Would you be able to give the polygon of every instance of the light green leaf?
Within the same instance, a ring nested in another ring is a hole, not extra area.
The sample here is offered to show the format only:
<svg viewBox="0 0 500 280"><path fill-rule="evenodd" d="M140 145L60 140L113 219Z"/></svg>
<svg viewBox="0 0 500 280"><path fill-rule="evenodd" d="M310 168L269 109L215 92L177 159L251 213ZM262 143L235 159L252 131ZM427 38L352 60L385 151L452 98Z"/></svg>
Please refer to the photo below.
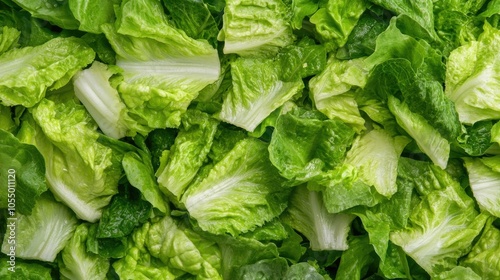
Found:
<svg viewBox="0 0 500 280"><path fill-rule="evenodd" d="M76 230L66 246L62 251L61 257L61 261L59 264L61 279L69 279L74 280L78 279L82 280L86 279L93 280L105 279L110 265L109 260L100 256L87 251L86 246L86 241L88 237L88 224L83 223L76 227Z"/></svg>
<svg viewBox="0 0 500 280"><path fill-rule="evenodd" d="M213 166L206 176L197 184L190 187L183 196L182 200L191 217L197 220L200 228L211 233L218 234L228 233L235 235L246 232L264 224L281 214L287 205L290 189L282 186L284 179L279 176L278 172L269 161L266 144L256 139L249 138L241 141L220 161Z"/></svg>
<svg viewBox="0 0 500 280"><path fill-rule="evenodd" d="M446 168L448 162L450 151L450 143L444 138L441 135L432 125L428 123L426 118L409 110L408 106L393 96L389 96L388 103L390 111L394 114L397 122L416 142L419 148L428 156L429 156L434 163L442 168Z"/></svg>
<svg viewBox="0 0 500 280"><path fill-rule="evenodd" d="M494 279L500 277L500 230L492 225L491 223L488 223L485 228L478 242L473 247L471 251L460 264L471 269L483 279Z"/></svg>
<svg viewBox="0 0 500 280"><path fill-rule="evenodd" d="M178 202L206 159L212 145L219 122L211 117L207 114L196 110L188 110L183 117L182 126L175 140L174 145L170 148L170 152L167 163L165 167L157 171L158 182L162 192L171 197Z"/></svg>
<svg viewBox="0 0 500 280"><path fill-rule="evenodd" d="M337 48L343 46L346 42L351 32L368 5L367 1L363 0L356 0L347 2L343 1L330 0L322 6L321 3L324 1L320 1L320 7L310 18L310 22L314 24L317 32L323 41L334 42Z"/></svg>
<svg viewBox="0 0 500 280"><path fill-rule="evenodd" d="M313 77L309 82L310 94L317 109L331 119L338 118L346 123L351 125L358 131L365 130L364 125L365 121L361 116L356 101L352 95L356 90L365 86L368 75L367 65L364 64L364 59L339 60L332 56L328 61L327 66L323 72Z"/></svg>
<svg viewBox="0 0 500 280"><path fill-rule="evenodd" d="M444 181L432 180L433 174L428 172L430 164L409 165L408 169L414 169L413 181L418 184L422 183L427 185L419 187L426 192L421 194L421 200L414 206L407 227L391 233L390 240L397 245L402 247L406 254L413 258L427 273L434 277L456 266L457 260L469 252L473 240L478 236L485 224L488 215L482 213L478 214L474 207L474 202L463 190L457 181L450 180ZM439 178L445 178L450 176L445 171L434 168L433 172L438 173Z"/></svg>
<svg viewBox="0 0 500 280"><path fill-rule="evenodd" d="M91 63L95 55L94 51L90 48L80 39L71 37L69 38L55 38L39 46L14 49L4 53L0 57L0 100L2 104L10 106L15 105L21 105L25 107L32 107L44 97L45 93L48 88L58 88L66 84L77 71Z"/></svg>
<svg viewBox="0 0 500 280"><path fill-rule="evenodd" d="M167 19L160 2L152 0L142 1L128 0L122 2L120 7L117 11L117 20L115 25L105 24L101 26L103 31L117 55L116 64L123 69L123 80L118 87L120 95L130 112L130 116L138 122L137 130L142 134L146 134L155 128L176 127L180 126L180 117L186 110L191 101L196 98L198 92L206 86L218 80L220 73L220 64L217 51L208 42L191 38L182 31L171 26Z"/></svg>
<svg viewBox="0 0 500 280"><path fill-rule="evenodd" d="M243 128L251 132L268 116L287 101L291 99L303 89L304 85L301 80L297 80L290 82L285 82L280 79L279 65L270 59L244 58L240 58L231 63L232 87L227 94L224 99L219 117L221 120Z"/></svg>
<svg viewBox="0 0 500 280"><path fill-rule="evenodd" d="M76 103L74 95L70 92L58 92L52 99L44 99L31 111L36 124L27 124L27 128L32 130L31 138L27 140L38 148L46 161L46 176L49 187L55 196L71 208L79 218L92 222L96 221L100 218L102 209L108 204L112 196L118 192L117 184L122 172L119 160L121 159L119 154L114 153L112 149L98 142L99 134L96 130L97 126L83 106Z"/></svg>
<svg viewBox="0 0 500 280"><path fill-rule="evenodd" d="M342 251L348 249L347 238L350 228L350 224L355 217L354 215L341 213L333 214L329 213L325 207L320 192L309 191L305 185L296 187L291 197L289 206L282 217L283 220L305 236L309 240L311 249L317 251L335 250Z"/></svg>
<svg viewBox="0 0 500 280"><path fill-rule="evenodd" d="M71 12L75 18L79 23L78 30L94 33L101 33L100 25L111 22L115 19L114 9L114 5L119 3L120 1L116 0L106 1L105 2L97 0L67 0Z"/></svg>
<svg viewBox="0 0 500 280"><path fill-rule="evenodd" d="M69 0L12 0L17 4L25 10L30 12L33 17L38 18L49 21L53 24L65 29L78 29L79 23L77 19L73 15L69 7Z"/></svg>
<svg viewBox="0 0 500 280"><path fill-rule="evenodd" d="M166 215L158 222L151 225L146 238L146 244L148 249L152 256L161 259L163 263L167 264L171 267L182 270L186 272L197 276L197 279L222 279L219 271L221 267L220 249L216 244L203 237L181 223Z"/></svg>
<svg viewBox="0 0 500 280"><path fill-rule="evenodd" d="M474 158L463 158L465 166L468 174L470 186L474 197L482 210L487 212L497 217L500 217L500 188L498 184L500 181L500 156L492 156L494 157Z"/></svg>
<svg viewBox="0 0 500 280"><path fill-rule="evenodd" d="M15 232L15 249L14 253L16 258L21 258L29 260L38 260L48 262L53 262L56 258L57 254L64 248L69 241L77 225L77 220L73 212L67 207L61 203L55 201L50 194L46 193L38 198L35 207L30 215L16 214L16 220L9 220L9 225L14 228ZM9 234L4 236L1 252L8 255L12 252L11 246L12 242L9 242Z"/></svg>
<svg viewBox="0 0 500 280"><path fill-rule="evenodd" d="M377 192L387 197L391 197L397 190L396 182L398 163L399 158L404 148L410 141L408 138L402 136L396 137L391 137L386 131L379 129L374 129L360 136L355 139L349 151L347 152L344 164L351 165L357 169L361 180L370 186L374 186Z"/></svg>
<svg viewBox="0 0 500 280"><path fill-rule="evenodd" d="M331 120L325 119L318 111L309 111L297 108L285 114L278 116L269 146L269 156L272 163L280 172L282 176L292 181L294 185L308 181L316 177L336 166L343 161L346 151L351 144L354 136L354 131L348 126L337 119Z"/></svg>
<svg viewBox="0 0 500 280"><path fill-rule="evenodd" d="M10 259L7 257L2 257L0 260L0 278L7 280L19 280L23 279L38 280L52 280L51 271L52 270L49 266L45 266L38 263L22 261L19 259L17 259L11 263ZM10 265L15 263L15 269Z"/></svg>
<svg viewBox="0 0 500 280"><path fill-rule="evenodd" d="M500 118L500 108L498 104L500 97L497 92L496 88L500 82L500 76L498 73L500 70L500 56L496 50L500 47L500 31L486 22L484 26L484 31L480 36L477 41L473 41L456 49L451 52L447 65L446 80L446 94L455 103L461 122L471 124L483 120Z"/></svg>
<svg viewBox="0 0 500 280"><path fill-rule="evenodd" d="M242 56L265 56L270 57L276 54L280 48L291 44L295 39L290 23L290 15L284 3L280 0L227 0L223 17L223 26L218 36L218 41L224 41L224 54L235 53Z"/></svg>
<svg viewBox="0 0 500 280"><path fill-rule="evenodd" d="M20 31L15 28L7 26L3 26L1 30L0 31L0 54L1 54L17 46L18 45L18 41L20 37Z"/></svg>
<svg viewBox="0 0 500 280"><path fill-rule="evenodd" d="M121 99L116 88L112 87L109 80L113 75L117 74L120 70L96 61L95 60L91 67L75 74L72 78L75 94L92 116L97 123L104 134L117 139L121 138L130 133L130 128L132 120L127 114L125 105Z"/></svg>

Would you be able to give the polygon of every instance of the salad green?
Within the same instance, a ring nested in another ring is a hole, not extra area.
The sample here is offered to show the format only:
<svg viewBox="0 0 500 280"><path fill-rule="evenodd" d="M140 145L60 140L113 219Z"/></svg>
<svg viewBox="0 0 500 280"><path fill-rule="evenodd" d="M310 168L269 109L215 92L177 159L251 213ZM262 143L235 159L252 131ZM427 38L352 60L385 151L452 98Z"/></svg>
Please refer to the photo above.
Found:
<svg viewBox="0 0 500 280"><path fill-rule="evenodd" d="M0 279L8 279L372 279L499 279L500 271L500 0L348 0L0 0Z"/></svg>

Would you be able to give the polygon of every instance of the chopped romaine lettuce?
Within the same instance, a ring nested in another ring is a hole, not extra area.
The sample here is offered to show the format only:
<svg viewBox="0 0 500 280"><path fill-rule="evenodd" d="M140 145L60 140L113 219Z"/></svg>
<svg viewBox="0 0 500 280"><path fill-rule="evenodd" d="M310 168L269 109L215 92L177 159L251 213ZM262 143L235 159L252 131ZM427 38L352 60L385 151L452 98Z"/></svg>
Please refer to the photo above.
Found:
<svg viewBox="0 0 500 280"><path fill-rule="evenodd" d="M500 70L500 0L429 0L413 1L379 0L113 0L0 0L0 235L2 239L0 274L1 279L290 279L499 279L500 177Z"/></svg>

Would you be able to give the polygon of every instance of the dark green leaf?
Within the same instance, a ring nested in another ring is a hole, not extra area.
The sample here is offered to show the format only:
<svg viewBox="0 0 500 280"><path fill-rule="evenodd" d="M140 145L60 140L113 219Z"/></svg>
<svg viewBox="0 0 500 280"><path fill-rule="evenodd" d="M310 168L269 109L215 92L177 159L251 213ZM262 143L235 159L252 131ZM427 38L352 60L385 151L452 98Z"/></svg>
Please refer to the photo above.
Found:
<svg viewBox="0 0 500 280"><path fill-rule="evenodd" d="M98 230L98 224L92 224L89 228L88 239L87 237L86 244L87 252L94 253L106 258L121 258L125 256L127 249L127 238L97 238Z"/></svg>
<svg viewBox="0 0 500 280"><path fill-rule="evenodd" d="M278 55L277 59L282 68L281 77L282 81L292 81L297 79L304 78L320 73L326 66L327 57L325 48L321 45L307 45L303 46L299 45L295 45L284 48Z"/></svg>
<svg viewBox="0 0 500 280"><path fill-rule="evenodd" d="M188 36L197 39L206 39L212 46L217 47L218 42L217 37L219 30L217 24L208 7L202 0L185 0L181 1L171 0L162 0L172 20L176 27L185 31Z"/></svg>
<svg viewBox="0 0 500 280"><path fill-rule="evenodd" d="M149 217L151 209L151 204L145 201L138 199L130 199L127 195L119 194L114 196L110 204L104 209L99 225L97 235L98 238L118 238L127 236L132 232L134 228L146 221Z"/></svg>
<svg viewBox="0 0 500 280"><path fill-rule="evenodd" d="M464 152L471 156L478 156L483 155L486 151L491 145L491 130L493 126L492 121L480 121L469 126L465 126L466 132L457 139L458 145Z"/></svg>
<svg viewBox="0 0 500 280"><path fill-rule="evenodd" d="M97 34L87 33L81 37L96 53L99 60L107 64L115 64L116 62L115 56L117 56L106 38L103 34Z"/></svg>
<svg viewBox="0 0 500 280"><path fill-rule="evenodd" d="M245 265L238 269L235 279L250 280L265 280L282 279L287 271L288 265L286 259L282 258L274 258L276 259L261 260L253 264Z"/></svg>
<svg viewBox="0 0 500 280"><path fill-rule="evenodd" d="M338 59L351 59L371 55L375 50L376 40L379 34L383 32L389 25L389 16L379 15L368 9L361 17L349 36L345 45L339 49L336 55Z"/></svg>
<svg viewBox="0 0 500 280"><path fill-rule="evenodd" d="M369 240L366 236L354 237L349 243L349 249L343 252L340 263L336 276L335 280L350 279L364 279L367 269L376 259L374 253L373 248L369 242Z"/></svg>
<svg viewBox="0 0 500 280"><path fill-rule="evenodd" d="M160 158L164 150L169 150L172 145L173 145L178 132L178 129L167 128L165 129L158 129L151 131L148 135L146 139L146 144L150 151L151 155L152 163L154 170L157 170L160 165Z"/></svg>
<svg viewBox="0 0 500 280"><path fill-rule="evenodd" d="M0 182L2 182L0 194L0 208L13 208L20 213L26 215L31 214L32 209L35 205L37 198L48 189L45 179L45 163L44 159L35 146L22 143L10 133L0 129L0 162L2 162L2 169L0 175ZM15 203L15 207L8 206L8 199L14 198Z"/></svg>

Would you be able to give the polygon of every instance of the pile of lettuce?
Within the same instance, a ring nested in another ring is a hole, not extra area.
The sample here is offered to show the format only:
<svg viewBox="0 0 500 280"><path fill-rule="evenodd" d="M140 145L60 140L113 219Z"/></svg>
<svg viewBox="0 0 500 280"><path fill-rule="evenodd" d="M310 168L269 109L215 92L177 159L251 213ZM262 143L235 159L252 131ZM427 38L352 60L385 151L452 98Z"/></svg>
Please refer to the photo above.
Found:
<svg viewBox="0 0 500 280"><path fill-rule="evenodd" d="M500 0L427 0L413 1L379 0L0 0L0 207L0 279L474 279L500 279L500 32ZM9 180L15 174L15 185Z"/></svg>

